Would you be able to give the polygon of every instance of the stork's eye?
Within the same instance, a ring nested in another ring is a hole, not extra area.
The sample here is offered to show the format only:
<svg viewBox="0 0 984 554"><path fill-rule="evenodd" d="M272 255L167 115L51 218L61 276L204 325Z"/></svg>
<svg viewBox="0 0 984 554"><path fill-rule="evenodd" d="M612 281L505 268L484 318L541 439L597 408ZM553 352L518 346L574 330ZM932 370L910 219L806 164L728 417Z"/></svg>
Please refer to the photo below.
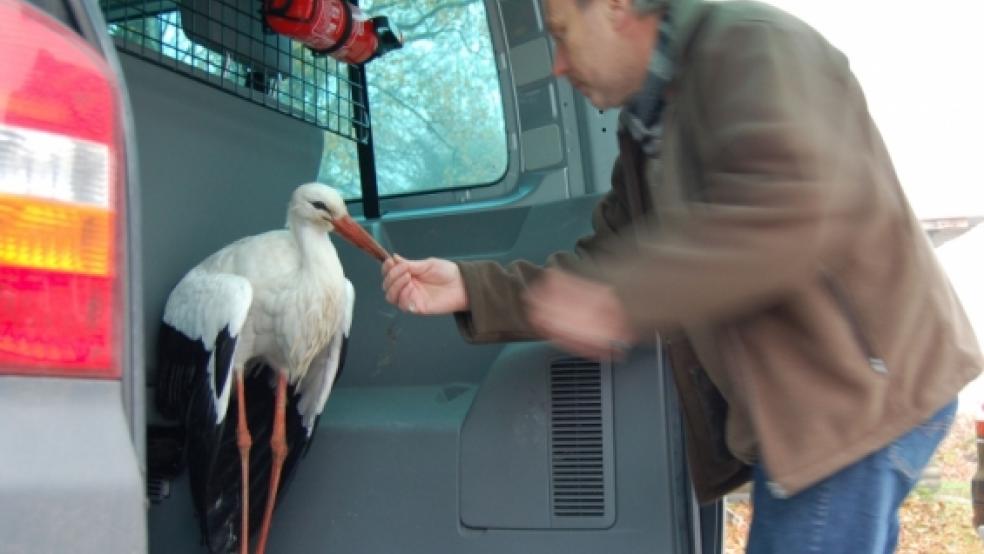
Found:
<svg viewBox="0 0 984 554"><path fill-rule="evenodd" d="M330 214L330 212L327 207L323 202L319 201L313 201L315 202L311 202L311 205L317 209L320 210L324 211Z"/></svg>

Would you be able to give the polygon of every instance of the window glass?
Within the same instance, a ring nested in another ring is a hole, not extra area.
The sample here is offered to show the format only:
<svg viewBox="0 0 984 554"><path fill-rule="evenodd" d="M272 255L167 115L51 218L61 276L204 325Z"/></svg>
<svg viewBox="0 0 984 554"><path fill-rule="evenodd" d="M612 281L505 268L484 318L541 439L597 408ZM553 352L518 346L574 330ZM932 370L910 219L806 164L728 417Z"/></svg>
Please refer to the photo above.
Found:
<svg viewBox="0 0 984 554"><path fill-rule="evenodd" d="M404 36L404 46L366 65L379 196L408 194L488 184L502 178L508 164L502 99L487 15L483 0L364 0L359 3L368 16L385 15ZM126 50L227 91L325 129L324 150L318 178L338 188L348 200L362 197L356 137L360 136L353 112L353 88L347 66L324 56L314 57L302 44L263 33L256 15L224 2L191 4L196 9L153 11L154 2L118 2L103 0L111 35L123 41Z"/></svg>
<svg viewBox="0 0 984 554"><path fill-rule="evenodd" d="M364 0L359 4L369 16L386 15L404 35L404 47L367 64L367 74L378 184L380 196L404 194L487 184L500 179L507 168L506 135L500 86L484 3L480 0L462 1L434 0ZM354 143L327 133L320 178L344 190L349 198L359 197L358 160Z"/></svg>

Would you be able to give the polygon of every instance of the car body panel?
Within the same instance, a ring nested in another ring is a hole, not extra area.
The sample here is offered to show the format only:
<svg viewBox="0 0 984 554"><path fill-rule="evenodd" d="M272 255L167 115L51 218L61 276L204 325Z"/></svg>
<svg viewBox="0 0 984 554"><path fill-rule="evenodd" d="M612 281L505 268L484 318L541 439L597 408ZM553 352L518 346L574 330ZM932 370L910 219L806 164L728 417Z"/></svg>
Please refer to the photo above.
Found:
<svg viewBox="0 0 984 554"><path fill-rule="evenodd" d="M0 505L5 506L0 526L4 552L17 553L66 552L143 553L147 547L144 480L123 407L121 384L116 381L90 381L48 378L0 377L0 434L5 445L0 460Z"/></svg>

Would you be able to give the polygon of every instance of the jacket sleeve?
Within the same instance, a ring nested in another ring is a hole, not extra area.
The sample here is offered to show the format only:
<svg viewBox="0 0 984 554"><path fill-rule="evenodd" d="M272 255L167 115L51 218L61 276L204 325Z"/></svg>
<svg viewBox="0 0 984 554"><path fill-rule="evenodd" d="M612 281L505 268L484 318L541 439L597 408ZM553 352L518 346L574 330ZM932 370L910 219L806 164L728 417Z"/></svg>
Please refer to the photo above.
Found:
<svg viewBox="0 0 984 554"><path fill-rule="evenodd" d="M545 268L521 259L505 266L493 261L457 261L469 299L470 311L455 313L458 329L466 340L476 343L533 340L537 338L526 320L522 298L523 293ZM597 258L616 253L613 245L623 240L621 236L628 227L629 217L624 196L625 190L622 181L621 162L619 158L614 164L612 176L612 190L606 194L595 208L592 217L593 234L579 239L573 252L559 252L551 255L545 267L557 267L591 278L602 279L596 262Z"/></svg>
<svg viewBox="0 0 984 554"><path fill-rule="evenodd" d="M853 183L843 177L847 160L839 133L864 113L851 113L847 106L858 106L846 99L849 72L821 38L785 22L735 21L711 32L691 61L695 86L681 102L691 103L692 121L680 121L681 130L698 152L695 165L702 188L700 198L690 198L678 208L687 212L666 218L674 223L641 235L640 245L630 248L624 246L602 261L603 279L612 285L636 329L664 329L732 317L775 301L817 274L823 254L837 232L844 236L848 219L862 217L862 207L849 202Z"/></svg>

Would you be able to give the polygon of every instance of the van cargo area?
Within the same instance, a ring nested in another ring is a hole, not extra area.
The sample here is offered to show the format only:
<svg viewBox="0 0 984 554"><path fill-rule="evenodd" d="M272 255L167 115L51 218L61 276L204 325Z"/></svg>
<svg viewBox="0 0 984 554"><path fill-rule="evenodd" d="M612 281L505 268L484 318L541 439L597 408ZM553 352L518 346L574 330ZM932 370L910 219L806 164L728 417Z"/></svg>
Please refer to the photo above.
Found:
<svg viewBox="0 0 984 554"><path fill-rule="evenodd" d="M275 32L264 20L263 0L82 0L64 3L69 13L88 14L96 32L114 46L130 115L129 278L130 345L139 366L124 370L123 391L97 401L104 411L121 393L139 470L147 480L147 548L152 554L207 553L195 516L179 431L154 406L158 354L156 341L168 295L185 273L211 253L240 238L283 227L290 193L300 184L318 180L339 189L355 219L388 251L410 258L528 260L538 263L589 233L592 209L608 188L616 149L617 112L596 110L564 80L552 76L553 47L544 24L541 0L364 0L358 4L368 17L385 16L402 38L402 46L361 65L349 65ZM332 391L308 451L278 499L267 550L275 554L692 553L721 553L723 506L698 506L687 471L682 422L667 359L661 347L634 350L625 360L594 362L576 358L540 341L476 345L463 341L453 317L423 317L401 312L384 300L379 261L332 237L357 298L343 373Z"/></svg>

